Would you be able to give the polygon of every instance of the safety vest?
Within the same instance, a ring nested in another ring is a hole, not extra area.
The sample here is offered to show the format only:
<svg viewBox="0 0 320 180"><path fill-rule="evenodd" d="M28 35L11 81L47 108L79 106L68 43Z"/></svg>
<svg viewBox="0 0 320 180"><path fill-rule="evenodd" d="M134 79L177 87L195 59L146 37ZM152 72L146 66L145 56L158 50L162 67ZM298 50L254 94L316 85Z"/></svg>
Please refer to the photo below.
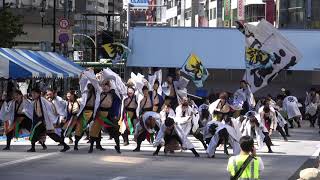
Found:
<svg viewBox="0 0 320 180"><path fill-rule="evenodd" d="M237 180L258 180L260 179L259 164L259 160L257 159L252 159L251 161L243 172L239 179ZM240 169L242 165L245 161L247 159L248 155L239 155L233 157L233 161L228 165L228 169L231 174L231 176L235 176L236 172Z"/></svg>

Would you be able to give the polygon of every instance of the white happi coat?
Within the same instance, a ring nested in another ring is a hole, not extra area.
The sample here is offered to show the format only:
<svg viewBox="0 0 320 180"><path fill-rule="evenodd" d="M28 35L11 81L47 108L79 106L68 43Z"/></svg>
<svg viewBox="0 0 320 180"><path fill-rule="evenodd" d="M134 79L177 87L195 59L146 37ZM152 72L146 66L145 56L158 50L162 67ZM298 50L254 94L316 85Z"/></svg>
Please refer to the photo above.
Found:
<svg viewBox="0 0 320 180"><path fill-rule="evenodd" d="M204 136L205 139L210 138L211 138L210 142L206 151L206 152L210 157L214 155L217 146L220 138L218 133L223 129L225 129L228 131L229 137L228 141L231 145L233 149L233 153L234 155L238 155L240 152L240 148L239 141L240 137L237 134L235 128L221 122L216 121L212 121L208 123L207 124ZM209 131L210 125L211 125L214 124L218 125L218 127L216 130L215 134L211 134Z"/></svg>
<svg viewBox="0 0 320 180"><path fill-rule="evenodd" d="M317 92L315 97L311 97L311 96L307 91L307 94L305 102L306 109L305 110L306 114L308 114L312 116L314 116L317 112L318 107L320 104L320 99L319 94L317 94Z"/></svg>
<svg viewBox="0 0 320 180"><path fill-rule="evenodd" d="M179 80L175 81L173 81L173 85L175 90L178 101L178 103L180 103L183 97L187 97L187 88L186 88L189 82L189 80L181 76L180 76ZM165 95L168 96L170 95L170 90L169 86L167 82L164 82L162 86L162 90Z"/></svg>
<svg viewBox="0 0 320 180"><path fill-rule="evenodd" d="M263 148L264 145L263 140L264 142L265 135L262 133L264 132L268 133L268 131L267 129L261 121L260 115L257 113L255 113L255 117L256 117L259 123L259 126L255 126L254 128L256 136L256 138L258 145L258 149L259 149ZM240 129L242 133L242 136L252 136L250 120L245 116L245 120L242 123L241 129Z"/></svg>
<svg viewBox="0 0 320 180"><path fill-rule="evenodd" d="M214 111L220 111L222 110L217 108L221 100L222 99L217 99L217 100L210 104L208 110L211 115L214 115Z"/></svg>
<svg viewBox="0 0 320 180"><path fill-rule="evenodd" d="M136 89L135 93L137 100L138 106L136 110L136 113L139 118L140 114L141 103L140 105L140 103L144 96L142 90L144 86L150 87L150 85L148 81L143 77L145 76L139 73L137 75L132 72L131 73L131 78L127 81L129 81L134 84L135 89Z"/></svg>
<svg viewBox="0 0 320 180"><path fill-rule="evenodd" d="M185 110L185 117L182 117L183 115L182 105L179 105L176 109L176 113L175 120L181 127L184 133L187 135L189 134L192 127L193 121L195 125L196 123L197 125L199 118L199 116L196 116L196 114L191 106L187 106L189 107Z"/></svg>
<svg viewBox="0 0 320 180"><path fill-rule="evenodd" d="M180 139L182 143L182 148L185 149L191 149L196 147L191 143L187 137L187 136L182 129L178 124L174 124L174 131L178 136ZM160 145L164 145L164 141L165 131L167 127L166 128L165 124L162 124L159 132L158 133L156 138L153 144L155 148L156 147Z"/></svg>
<svg viewBox="0 0 320 180"><path fill-rule="evenodd" d="M105 80L109 80L111 83L111 89L114 89L116 94L120 99L125 96L126 96L127 92L127 88L126 86L119 75L112 71L111 69L107 68L102 71L102 81Z"/></svg>
<svg viewBox="0 0 320 180"><path fill-rule="evenodd" d="M67 103L64 99L59 96L56 96L52 101L53 105L54 104L56 111L59 116L58 121L59 119L59 123L60 122L67 117Z"/></svg>
<svg viewBox="0 0 320 180"><path fill-rule="evenodd" d="M160 112L160 118L163 124L164 122L165 121L167 117L166 118L166 113L164 109ZM171 107L169 110L168 117L173 118L171 119L175 119L176 114L175 113L173 109Z"/></svg>
<svg viewBox="0 0 320 180"><path fill-rule="evenodd" d="M251 108L255 107L256 103L254 97L254 96L249 85L248 84L246 89L239 89L235 92L233 96L234 96L234 101L239 103L236 104L240 104L244 105L243 104L246 100L247 102Z"/></svg>
<svg viewBox="0 0 320 180"><path fill-rule="evenodd" d="M95 75L93 71L90 70L88 71L83 72L82 76L79 82L80 86L80 90L82 95L80 99L80 107L77 117L79 117L83 111L86 105L87 100L88 96L88 90L87 86L88 84L92 84L95 89L95 103L94 107L93 118L94 118L96 114L100 104L100 98L102 90L99 84L99 81L97 80Z"/></svg>
<svg viewBox="0 0 320 180"><path fill-rule="evenodd" d="M161 87L162 81L162 71L161 69L157 71L152 75L149 75L148 77L148 81L150 84L150 85L149 89L153 89L153 86L156 80L160 81L159 82L159 86L157 90L157 93L160 95L162 95L162 85Z"/></svg>
<svg viewBox="0 0 320 180"><path fill-rule="evenodd" d="M55 108L53 104L54 103L52 103L46 99L42 97L39 98L41 98L42 110L44 118L45 126L46 126L46 130L55 130L54 125L56 122L58 118L57 114L55 112ZM34 100L32 103L32 108L31 117L33 117L34 109Z"/></svg>
<svg viewBox="0 0 320 180"><path fill-rule="evenodd" d="M283 108L285 112L286 110L289 119L299 116L301 116L301 111L300 113L299 106L301 105L298 101L296 97L292 96L288 96L284 99L283 104Z"/></svg>
<svg viewBox="0 0 320 180"><path fill-rule="evenodd" d="M161 123L160 114L156 112L150 111L146 112L145 112L142 117L143 125L142 127L139 121L136 125L136 126L134 134L135 139L136 138L144 131L142 130L146 130L148 133L153 134L151 133L156 133L156 130L154 129L147 128L146 123L147 119L151 116L151 117L155 118L156 122L156 124L159 128L161 127Z"/></svg>
<svg viewBox="0 0 320 180"><path fill-rule="evenodd" d="M13 100L9 102L4 102L1 109L1 115L0 119L3 121L7 121L9 123L9 127L13 125L14 121L15 111L15 100ZM22 107L22 111L31 121L32 119L32 111L33 113L32 105L31 101L25 98L24 97L21 105Z"/></svg>

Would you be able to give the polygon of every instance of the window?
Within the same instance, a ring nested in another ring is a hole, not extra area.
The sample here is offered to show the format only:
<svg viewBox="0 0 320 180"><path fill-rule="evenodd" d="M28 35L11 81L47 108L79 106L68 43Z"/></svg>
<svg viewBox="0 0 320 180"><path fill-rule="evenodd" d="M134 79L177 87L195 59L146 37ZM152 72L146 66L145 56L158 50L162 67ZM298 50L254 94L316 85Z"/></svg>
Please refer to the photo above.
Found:
<svg viewBox="0 0 320 180"><path fill-rule="evenodd" d="M212 2L217 1L215 0L209 0Z"/></svg>
<svg viewBox="0 0 320 180"><path fill-rule="evenodd" d="M303 24L304 22L304 8L298 8L300 9L289 10L289 14L288 21L289 19L289 24Z"/></svg>
<svg viewBox="0 0 320 180"><path fill-rule="evenodd" d="M303 8L304 6L304 2L305 4L304 0L292 0L288 1L289 3L289 8L294 8L299 7Z"/></svg>
<svg viewBox="0 0 320 180"><path fill-rule="evenodd" d="M177 17L174 17L173 20L173 24L176 25L177 25Z"/></svg>
<svg viewBox="0 0 320 180"><path fill-rule="evenodd" d="M210 9L209 12L209 20L212 20L212 9Z"/></svg>
<svg viewBox="0 0 320 180"><path fill-rule="evenodd" d="M320 1L318 0L314 0L312 3L312 13L311 17L312 15L312 20L315 20L320 21Z"/></svg>
<svg viewBox="0 0 320 180"><path fill-rule="evenodd" d="M104 3L98 2L98 6L104 8L105 4L104 6Z"/></svg>
<svg viewBox="0 0 320 180"><path fill-rule="evenodd" d="M265 17L265 5L263 4L251 4L253 5L249 5L245 6L245 18L246 22L256 22Z"/></svg>
<svg viewBox="0 0 320 180"><path fill-rule="evenodd" d="M100 26L104 26L105 25L104 22L98 22L99 27Z"/></svg>
<svg viewBox="0 0 320 180"><path fill-rule="evenodd" d="M213 19L216 19L217 17L217 9L215 8L213 8Z"/></svg>
<svg viewBox="0 0 320 180"><path fill-rule="evenodd" d="M185 14L185 19L191 18L192 13L191 10L192 9L186 9Z"/></svg>

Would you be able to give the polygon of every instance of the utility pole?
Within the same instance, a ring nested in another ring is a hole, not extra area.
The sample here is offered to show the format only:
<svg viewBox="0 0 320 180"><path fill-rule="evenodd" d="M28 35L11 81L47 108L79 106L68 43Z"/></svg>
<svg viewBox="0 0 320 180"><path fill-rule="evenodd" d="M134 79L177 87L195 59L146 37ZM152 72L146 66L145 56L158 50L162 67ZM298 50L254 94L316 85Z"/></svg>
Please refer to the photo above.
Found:
<svg viewBox="0 0 320 180"><path fill-rule="evenodd" d="M98 33L97 28L97 16L95 16L95 44L97 45L98 44L97 41L97 31ZM97 62L98 52L98 48L99 47L95 46L95 62ZM95 3L95 13L97 13L98 0L96 0Z"/></svg>
<svg viewBox="0 0 320 180"><path fill-rule="evenodd" d="M3 0L3 11L5 8L5 0Z"/></svg>
<svg viewBox="0 0 320 180"><path fill-rule="evenodd" d="M54 0L53 9L53 52L56 52L56 0Z"/></svg>

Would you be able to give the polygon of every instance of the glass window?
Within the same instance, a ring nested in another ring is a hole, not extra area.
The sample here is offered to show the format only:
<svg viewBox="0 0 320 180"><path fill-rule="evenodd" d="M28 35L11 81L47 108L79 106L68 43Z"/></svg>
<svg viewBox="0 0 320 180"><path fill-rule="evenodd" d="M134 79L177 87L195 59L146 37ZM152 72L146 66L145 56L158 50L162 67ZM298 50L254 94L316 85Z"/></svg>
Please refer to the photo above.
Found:
<svg viewBox="0 0 320 180"><path fill-rule="evenodd" d="M265 17L265 5L263 4L251 4L253 5L249 5L245 6L245 18L246 22L256 22Z"/></svg>
<svg viewBox="0 0 320 180"><path fill-rule="evenodd" d="M213 8L213 19L216 19L217 17L217 9L215 8Z"/></svg>
<svg viewBox="0 0 320 180"><path fill-rule="evenodd" d="M103 7L104 9L104 3L99 2L98 5L99 7Z"/></svg>
<svg viewBox="0 0 320 180"><path fill-rule="evenodd" d="M289 7L289 8L302 7L304 7L305 1L303 0L290 0L288 1L289 5L288 3Z"/></svg>
<svg viewBox="0 0 320 180"><path fill-rule="evenodd" d="M98 22L99 27L100 26L104 26L104 22Z"/></svg>
<svg viewBox="0 0 320 180"><path fill-rule="evenodd" d="M298 25L299 24L303 24L304 22L304 9L302 8L298 8L300 9L290 10L289 11L289 18L288 16L289 24L295 25L294 24Z"/></svg>
<svg viewBox="0 0 320 180"><path fill-rule="evenodd" d="M192 14L191 9L186 9L185 14L185 18L190 18L191 16L191 12Z"/></svg>
<svg viewBox="0 0 320 180"><path fill-rule="evenodd" d="M318 0L313 0L312 3L312 20L315 20L320 21L320 1Z"/></svg>

